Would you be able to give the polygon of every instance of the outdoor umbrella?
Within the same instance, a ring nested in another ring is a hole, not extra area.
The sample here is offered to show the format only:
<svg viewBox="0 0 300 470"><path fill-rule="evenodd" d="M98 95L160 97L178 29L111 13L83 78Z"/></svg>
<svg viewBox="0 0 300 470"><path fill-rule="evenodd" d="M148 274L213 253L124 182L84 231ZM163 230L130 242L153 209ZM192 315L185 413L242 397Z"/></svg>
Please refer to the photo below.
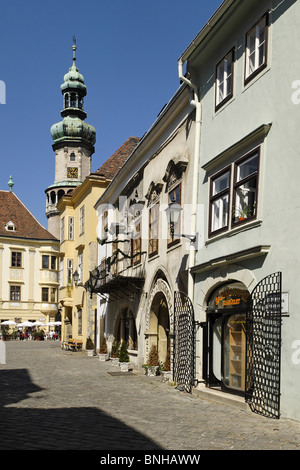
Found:
<svg viewBox="0 0 300 470"><path fill-rule="evenodd" d="M56 324L53 322L48 322L46 323L45 324L45 325L49 326L53 326Z"/></svg>
<svg viewBox="0 0 300 470"><path fill-rule="evenodd" d="M58 326L62 324L62 322L60 321L56 321L55 320L54 325Z"/></svg>
<svg viewBox="0 0 300 470"><path fill-rule="evenodd" d="M33 323L29 321L25 321L23 322L18 324L18 327L30 327L34 324Z"/></svg>
<svg viewBox="0 0 300 470"><path fill-rule="evenodd" d="M32 326L41 326L45 324L42 322L36 321L32 323Z"/></svg>
<svg viewBox="0 0 300 470"><path fill-rule="evenodd" d="M9 320L5 321L4 321L0 324L3 325L16 325L16 322Z"/></svg>

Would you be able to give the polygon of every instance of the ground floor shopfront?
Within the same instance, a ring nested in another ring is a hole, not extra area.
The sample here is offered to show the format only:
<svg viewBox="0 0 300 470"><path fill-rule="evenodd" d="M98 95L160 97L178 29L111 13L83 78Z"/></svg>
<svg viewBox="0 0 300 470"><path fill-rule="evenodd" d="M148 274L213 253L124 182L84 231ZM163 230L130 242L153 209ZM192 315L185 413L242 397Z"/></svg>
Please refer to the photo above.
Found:
<svg viewBox="0 0 300 470"><path fill-rule="evenodd" d="M280 263L283 271L272 272L272 266L268 262L268 256L260 250L253 250L253 256L227 263L222 259L212 263L198 266L193 269L195 284L194 312L195 318L195 389L204 387L208 390L217 390L221 393L242 397L253 411L270 418L286 417L300 420L300 408L296 399L299 388L299 362L296 355L297 339L297 317L291 314L295 309L293 302L297 287L296 278Z"/></svg>

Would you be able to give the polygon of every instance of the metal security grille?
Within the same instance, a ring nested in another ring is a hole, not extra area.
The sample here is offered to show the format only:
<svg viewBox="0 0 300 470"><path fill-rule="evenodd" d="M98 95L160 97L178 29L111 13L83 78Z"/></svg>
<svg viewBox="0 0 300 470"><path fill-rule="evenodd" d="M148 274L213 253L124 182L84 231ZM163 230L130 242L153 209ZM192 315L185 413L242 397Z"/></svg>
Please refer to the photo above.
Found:
<svg viewBox="0 0 300 470"><path fill-rule="evenodd" d="M194 380L194 311L192 303L189 297L182 292L176 291L174 294L174 332L175 334L173 346L173 379L179 390L191 393Z"/></svg>
<svg viewBox="0 0 300 470"><path fill-rule="evenodd" d="M281 273L275 273L266 277L256 286L251 295L251 300L249 310L247 317L247 344L246 377L246 402L248 402L252 411L270 418L274 418L278 419L280 415L280 377L281 343Z"/></svg>

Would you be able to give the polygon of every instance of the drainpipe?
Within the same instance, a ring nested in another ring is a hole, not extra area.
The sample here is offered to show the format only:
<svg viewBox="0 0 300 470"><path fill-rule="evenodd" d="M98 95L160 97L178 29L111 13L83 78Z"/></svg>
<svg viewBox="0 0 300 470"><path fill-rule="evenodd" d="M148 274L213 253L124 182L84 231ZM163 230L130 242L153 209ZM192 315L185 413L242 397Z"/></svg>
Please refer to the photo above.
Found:
<svg viewBox="0 0 300 470"><path fill-rule="evenodd" d="M198 187L199 181L198 175L199 173L200 155L200 140L201 126L202 112L198 88L188 79L183 74L183 60L179 58L178 65L178 71L179 79L187 84L193 91L193 100L190 101L190 104L195 107L196 114L195 119L195 140L194 147L193 170L192 202L191 221L191 234L196 234L197 224ZM190 250L189 261L188 288L188 295L193 303L194 297L194 286L193 277L190 270L195 265L197 245L199 241L197 240L194 248Z"/></svg>

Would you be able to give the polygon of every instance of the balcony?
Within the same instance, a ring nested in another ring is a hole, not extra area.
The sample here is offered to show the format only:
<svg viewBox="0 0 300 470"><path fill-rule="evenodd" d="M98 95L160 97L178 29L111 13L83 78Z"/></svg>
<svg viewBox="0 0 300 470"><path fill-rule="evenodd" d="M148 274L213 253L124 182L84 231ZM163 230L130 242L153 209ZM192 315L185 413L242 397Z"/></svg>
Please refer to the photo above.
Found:
<svg viewBox="0 0 300 470"><path fill-rule="evenodd" d="M113 299L117 300L126 296L131 296L141 289L144 283L145 277L145 270L143 265L135 266L129 266L124 269L120 270L119 262L113 267L109 264L107 259L103 259L99 267L90 273L90 278L85 285L85 288L91 293L97 293L101 295L108 295Z"/></svg>

